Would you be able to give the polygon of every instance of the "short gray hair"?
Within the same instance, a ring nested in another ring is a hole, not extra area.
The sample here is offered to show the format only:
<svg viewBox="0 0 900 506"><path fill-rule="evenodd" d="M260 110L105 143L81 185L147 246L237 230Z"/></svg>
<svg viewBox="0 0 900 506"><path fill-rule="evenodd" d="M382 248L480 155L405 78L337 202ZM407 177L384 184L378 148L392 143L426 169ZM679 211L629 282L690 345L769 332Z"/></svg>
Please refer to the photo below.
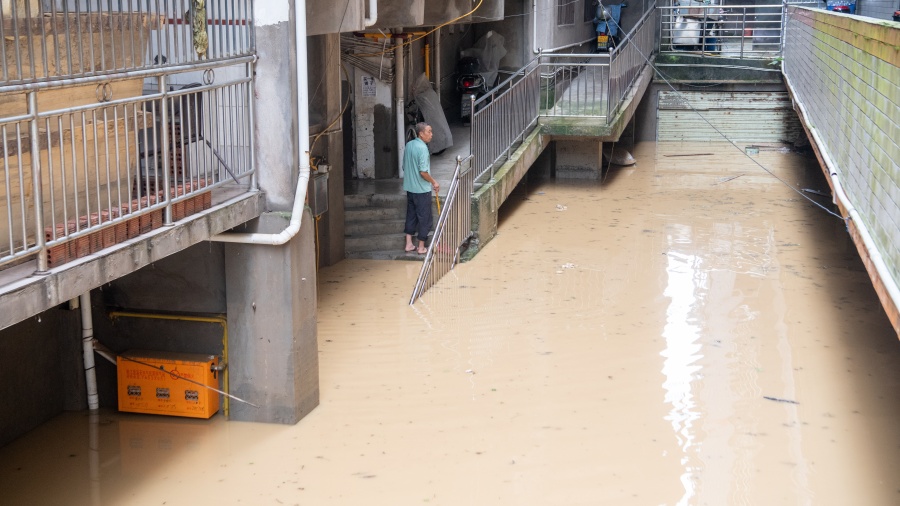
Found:
<svg viewBox="0 0 900 506"><path fill-rule="evenodd" d="M417 136L423 132L426 128L430 126L430 125L424 122L420 122L416 124L416 130Z"/></svg>

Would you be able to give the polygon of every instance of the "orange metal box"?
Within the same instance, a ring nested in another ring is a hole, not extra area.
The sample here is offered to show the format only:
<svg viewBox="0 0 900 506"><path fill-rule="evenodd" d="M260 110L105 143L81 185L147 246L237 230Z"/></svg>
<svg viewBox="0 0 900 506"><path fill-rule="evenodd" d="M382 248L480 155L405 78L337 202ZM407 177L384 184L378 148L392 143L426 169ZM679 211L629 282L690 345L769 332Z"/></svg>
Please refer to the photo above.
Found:
<svg viewBox="0 0 900 506"><path fill-rule="evenodd" d="M118 399L119 411L199 418L209 418L219 410L219 394L201 385L218 388L218 374L215 369L218 365L218 356L138 350L130 350L117 357L118 373Z"/></svg>

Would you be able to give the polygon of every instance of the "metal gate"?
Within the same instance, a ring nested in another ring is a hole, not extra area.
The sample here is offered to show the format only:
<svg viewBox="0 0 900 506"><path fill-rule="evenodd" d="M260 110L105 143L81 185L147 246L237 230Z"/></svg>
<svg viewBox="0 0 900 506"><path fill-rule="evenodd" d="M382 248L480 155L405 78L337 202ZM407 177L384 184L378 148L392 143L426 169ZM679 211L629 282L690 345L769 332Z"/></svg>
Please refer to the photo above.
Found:
<svg viewBox="0 0 900 506"><path fill-rule="evenodd" d="M776 142L792 143L804 133L792 105L791 100L787 92L687 92L659 91L657 141L723 141L727 139L736 142Z"/></svg>

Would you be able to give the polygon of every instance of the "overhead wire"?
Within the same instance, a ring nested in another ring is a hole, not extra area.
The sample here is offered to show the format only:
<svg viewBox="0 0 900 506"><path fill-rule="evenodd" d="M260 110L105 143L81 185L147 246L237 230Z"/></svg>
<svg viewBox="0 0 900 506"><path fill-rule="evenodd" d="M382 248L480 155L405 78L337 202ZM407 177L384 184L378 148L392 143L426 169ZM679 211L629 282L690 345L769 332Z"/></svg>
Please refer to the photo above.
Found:
<svg viewBox="0 0 900 506"><path fill-rule="evenodd" d="M731 139L711 122L690 103L684 95L673 86L663 73L661 73L654 63L645 55L637 45L632 43L632 45L637 52L663 80L666 84L691 111L695 113L699 117L726 141L739 151L746 158L800 196L829 214L845 222L849 219L844 217L828 208L804 194L801 190L795 187L777 175L758 161L749 155ZM620 25L613 19L609 19L616 25L618 29L624 31ZM600 6L604 5L600 0Z"/></svg>

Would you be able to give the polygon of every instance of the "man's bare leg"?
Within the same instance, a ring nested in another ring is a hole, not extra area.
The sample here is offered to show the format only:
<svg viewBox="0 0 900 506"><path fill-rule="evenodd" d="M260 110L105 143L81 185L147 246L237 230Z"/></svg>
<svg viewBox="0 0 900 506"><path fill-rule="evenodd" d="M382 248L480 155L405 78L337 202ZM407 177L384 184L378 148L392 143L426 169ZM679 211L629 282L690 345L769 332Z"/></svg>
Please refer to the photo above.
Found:
<svg viewBox="0 0 900 506"><path fill-rule="evenodd" d="M415 250L416 248L414 244L413 245L412 235L408 234L406 234L406 240L405 251L407 252L411 252Z"/></svg>
<svg viewBox="0 0 900 506"><path fill-rule="evenodd" d="M418 242L418 246L417 253L419 254L423 254L427 253L427 249L425 246L425 242L420 240Z"/></svg>

